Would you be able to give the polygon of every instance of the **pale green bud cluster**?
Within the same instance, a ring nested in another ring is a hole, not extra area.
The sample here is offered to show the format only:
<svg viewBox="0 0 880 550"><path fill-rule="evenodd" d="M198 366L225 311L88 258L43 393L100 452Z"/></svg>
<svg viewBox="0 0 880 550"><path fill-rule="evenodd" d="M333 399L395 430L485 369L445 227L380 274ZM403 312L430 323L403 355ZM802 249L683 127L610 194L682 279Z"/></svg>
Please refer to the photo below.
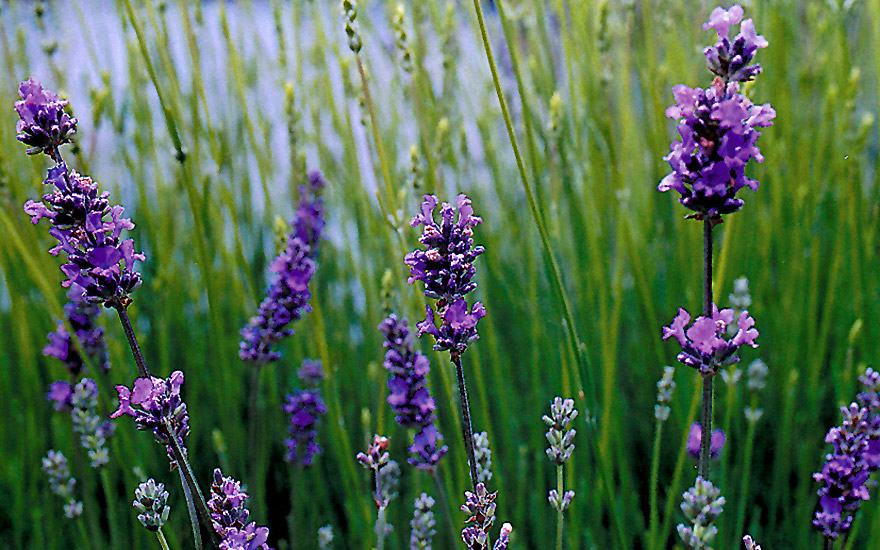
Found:
<svg viewBox="0 0 880 550"><path fill-rule="evenodd" d="M359 31L359 24L357 20L357 4L355 0L342 0L342 7L346 19L345 30L348 40L349 47L355 54L359 53L362 47L362 40Z"/></svg>

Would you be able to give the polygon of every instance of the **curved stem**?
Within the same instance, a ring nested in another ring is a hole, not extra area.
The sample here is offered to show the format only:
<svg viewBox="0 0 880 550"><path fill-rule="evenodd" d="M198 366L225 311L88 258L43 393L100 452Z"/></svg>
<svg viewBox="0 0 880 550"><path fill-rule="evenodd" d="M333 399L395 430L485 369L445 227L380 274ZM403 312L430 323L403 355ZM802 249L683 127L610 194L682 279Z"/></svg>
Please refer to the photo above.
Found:
<svg viewBox="0 0 880 550"><path fill-rule="evenodd" d="M470 475L472 483L473 489L476 490L478 477L477 473L473 435L473 430L471 421L470 410L460 354L452 353L452 360L455 366L459 390L461 414L462 414L462 430L468 458Z"/></svg>
<svg viewBox="0 0 880 550"><path fill-rule="evenodd" d="M162 531L161 526L156 533L160 544L163 550L170 550L167 542Z"/></svg>
<svg viewBox="0 0 880 550"><path fill-rule="evenodd" d="M106 501L111 545L112 548L119 548L120 541L118 532L119 526L116 515L116 509L115 502L111 500L111 485L108 472L106 468L100 468L100 476Z"/></svg>
<svg viewBox="0 0 880 550"><path fill-rule="evenodd" d="M132 327L127 311L127 305L116 302L111 304L117 311L137 366L141 377L150 377L150 374L146 366L145 361Z"/></svg>
<svg viewBox="0 0 880 550"><path fill-rule="evenodd" d="M182 482L191 489L196 510L203 526L209 531L213 543L218 549L221 541L219 535L214 529L212 523L211 516L204 497L195 479L192 469L181 444L174 432L170 423L166 418L165 426L173 456L181 472Z"/></svg>
<svg viewBox="0 0 880 550"><path fill-rule="evenodd" d="M703 374L701 429L701 443L699 460L698 475L705 480L708 476L712 427L713 388L714 373ZM712 292L712 220L707 216L703 221L703 249L704 253L703 280L703 315L707 317L711 316L713 303Z"/></svg>
<svg viewBox="0 0 880 550"><path fill-rule="evenodd" d="M360 55L356 54L355 56L364 92L366 104L370 115L373 138L376 146L377 154L379 158L380 167L384 181L388 198L390 210L389 214L396 220L396 197L393 191L391 174L384 148L379 132L378 123L366 73Z"/></svg>
<svg viewBox="0 0 880 550"><path fill-rule="evenodd" d="M177 468L180 475L186 503L187 507L196 550L203 550L203 543L201 535L197 513L190 489L184 477L182 468Z"/></svg>

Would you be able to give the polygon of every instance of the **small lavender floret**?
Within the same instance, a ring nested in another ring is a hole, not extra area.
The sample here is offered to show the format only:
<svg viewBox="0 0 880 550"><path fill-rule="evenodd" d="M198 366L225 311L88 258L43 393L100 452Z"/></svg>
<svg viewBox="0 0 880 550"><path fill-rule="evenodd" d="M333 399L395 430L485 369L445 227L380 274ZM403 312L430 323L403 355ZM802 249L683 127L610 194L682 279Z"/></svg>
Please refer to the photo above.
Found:
<svg viewBox="0 0 880 550"><path fill-rule="evenodd" d="M328 524L318 529L318 538L319 550L330 550L332 547L332 543L334 539L334 534L332 526Z"/></svg>
<svg viewBox="0 0 880 550"><path fill-rule="evenodd" d="M70 294L71 301L64 305L65 316L86 354L88 362L105 372L109 372L110 366L106 343L104 336L104 328L96 324L96 319L99 314L99 307L77 298L82 295L83 290L76 286ZM48 334L50 343L44 347L43 354L59 359L72 376L77 376L85 370L86 363L72 340L71 335L63 323L58 321L56 331Z"/></svg>
<svg viewBox="0 0 880 550"><path fill-rule="evenodd" d="M165 445L172 469L177 467L172 445L172 437L176 439L185 456L184 439L190 432L187 408L180 394L180 389L185 378L181 371L174 371L168 379L153 377L136 379L131 389L123 385L116 385L119 402L118 409L109 416L114 419L124 414L134 417L138 430L152 431L157 441Z"/></svg>
<svg viewBox="0 0 880 550"><path fill-rule="evenodd" d="M744 9L739 5L734 5L728 11L718 6L711 12L709 21L702 26L704 31L711 29L716 30L718 41L712 46L705 48L704 52L707 68L712 72L726 81L746 82L752 80L763 70L759 64L749 65L758 49L767 47L768 43L764 37L756 34L753 19L742 20ZM729 35L730 27L741 22L740 33L731 39Z"/></svg>
<svg viewBox="0 0 880 550"><path fill-rule="evenodd" d="M79 517L82 512L82 502L74 500L73 491L77 481L71 476L66 458L60 451L50 450L47 456L42 459L42 468L49 478L49 482L52 492L67 500L63 508L66 518L73 519Z"/></svg>
<svg viewBox="0 0 880 550"><path fill-rule="evenodd" d="M507 550L509 543L509 536L512 531L512 525L506 522L502 526L500 530L499 537L496 541L493 547L493 550Z"/></svg>
<svg viewBox="0 0 880 550"><path fill-rule="evenodd" d="M694 486L683 494L683 500L681 508L691 525L678 524L677 530L685 545L692 550L712 550L711 544L717 532L717 527L710 524L722 513L726 498L720 496L721 492L709 481L697 476Z"/></svg>
<svg viewBox="0 0 880 550"><path fill-rule="evenodd" d="M671 401L676 384L673 379L675 370L672 366L665 366L663 376L657 383L657 403L655 406L655 417L658 421L663 422L667 420L670 412L669 404Z"/></svg>
<svg viewBox="0 0 880 550"><path fill-rule="evenodd" d="M750 535L745 535L743 538L743 542L746 550L762 550L760 545L755 542Z"/></svg>
<svg viewBox="0 0 880 550"><path fill-rule="evenodd" d="M282 354L274 348L276 342L294 333L288 326L311 310L308 302L311 297L309 284L314 273L317 248L324 225L324 206L320 193L326 184L320 172L314 171L309 174L309 185L300 187L301 198L287 238L286 248L270 263L269 270L275 275L267 291L267 296L260 305L257 313L240 332L242 339L239 346L239 356L244 361L262 365L277 361Z"/></svg>
<svg viewBox="0 0 880 550"><path fill-rule="evenodd" d="M702 438L702 427L700 422L694 422L691 426L687 442L687 452L694 458L699 458ZM717 458L726 441L726 436L721 428L717 428L712 431L710 445L710 458Z"/></svg>
<svg viewBox="0 0 880 550"><path fill-rule="evenodd" d="M372 443L369 445L366 453L360 452L356 455L356 459L367 469L371 469L377 472L389 462L390 455L387 451L389 443L389 438L375 434Z"/></svg>
<svg viewBox="0 0 880 550"><path fill-rule="evenodd" d="M476 461L477 479L480 482L486 483L492 478L491 463L491 450L489 444L488 433L484 431L473 435L474 452Z"/></svg>
<svg viewBox="0 0 880 550"><path fill-rule="evenodd" d="M70 103L66 100L61 100L54 92L44 89L36 78L30 77L27 81L21 82L18 92L21 100L16 102L14 107L20 118L16 125L17 139L31 148L26 151L30 155L44 152L55 160L57 156L57 150L60 145L70 143L70 136L76 132L77 119L71 117L64 111L64 107Z"/></svg>
<svg viewBox="0 0 880 550"><path fill-rule="evenodd" d="M565 492L561 497L556 489L551 489L548 494L548 500L554 509L560 512L565 512L570 506L572 500L575 495L575 492L570 490Z"/></svg>
<svg viewBox="0 0 880 550"><path fill-rule="evenodd" d="M426 296L438 301L435 305L441 323L439 327L435 324L434 311L430 305L426 306L426 320L418 324L418 336L428 332L436 339L435 350L449 350L454 355L459 355L466 350L468 342L479 337L475 325L487 313L481 302L476 302L470 310L464 297L477 287L473 279L476 272L473 262L484 250L483 246L474 246L473 229L482 219L474 215L470 200L461 193L457 198L456 207L446 202L441 207L439 225L434 219L434 211L440 200L434 195L424 195L420 213L412 218L410 226L425 226L418 242L425 246L425 250L416 250L406 255L405 262L410 268L409 284L419 280L424 283Z"/></svg>
<svg viewBox="0 0 880 550"><path fill-rule="evenodd" d="M135 499L132 504L135 509L140 512L137 518L149 531L156 532L167 522L170 511L170 507L166 505L169 494L164 488L164 484L160 483L157 484L152 477L145 482L141 483L135 490Z"/></svg>
<svg viewBox="0 0 880 550"><path fill-rule="evenodd" d="M488 492L483 483L478 483L474 492L465 491L466 502L460 509L467 514L466 526L461 533L463 541L469 550L488 550L488 543L489 531L495 519L495 500L497 492Z"/></svg>
<svg viewBox="0 0 880 550"><path fill-rule="evenodd" d="M60 243L49 251L53 256L65 251L68 263L62 265L61 270L69 278L61 285L75 289L81 288L84 299L96 303L127 305L130 301L129 295L142 283L140 273L134 270L134 261L146 259L143 254L135 252L133 239L121 239L122 231L134 229L134 224L129 218L123 218L124 208L119 205L110 205L108 192L99 193L97 182L68 169L63 161L50 169L44 184L55 186L54 192L43 195L41 203L29 199L24 206L24 211L31 216L32 223L36 224L45 217L52 223L51 233Z"/></svg>
<svg viewBox="0 0 880 550"><path fill-rule="evenodd" d="M285 442L288 448L286 459L296 465L302 467L309 467L313 462L314 456L322 451L317 441L317 429L321 416L325 414L327 409L319 388L312 387L311 389L299 389L288 395L286 404L281 408L290 415L290 425L288 430L291 435ZM321 369L321 362L305 359L299 373L301 378L308 384L317 380L317 371Z"/></svg>
<svg viewBox="0 0 880 550"><path fill-rule="evenodd" d="M550 447L546 450L549 459L556 465L563 465L571 455L574 449L573 439L576 434L576 430L568 428L577 416L578 412L574 407L574 401L570 399L563 399L557 396L551 404L551 416L544 415L543 420L548 426L548 430L545 434Z"/></svg>
<svg viewBox="0 0 880 550"><path fill-rule="evenodd" d="M245 505L248 495L242 491L240 483L231 477L224 477L220 469L215 469L213 473L213 482L211 488L211 497L207 504L212 520L213 529L221 536L220 550L270 550L266 543L269 531L267 527L257 527L255 522L247 523L249 511Z"/></svg>
<svg viewBox="0 0 880 550"><path fill-rule="evenodd" d="M663 327L663 340L673 337L681 344L683 350L676 358L684 364L694 368L704 376L711 376L717 374L720 367L736 364L740 359L735 354L741 346L748 345L754 348L759 347L755 342L759 332L753 328L755 323L753 318L749 316L747 311L743 311L736 321L738 332L728 340L724 338L728 326L734 323L734 313L732 309L719 310L713 303L711 317L700 316L696 318L691 326L685 330L691 319L689 313L681 308L669 327Z"/></svg>
<svg viewBox="0 0 880 550"><path fill-rule="evenodd" d="M422 494L414 500L414 515L411 521L411 529L410 550L432 550L431 544L432 538L436 532L435 529L436 522L432 508L435 502L433 498L424 493L420 493Z"/></svg>

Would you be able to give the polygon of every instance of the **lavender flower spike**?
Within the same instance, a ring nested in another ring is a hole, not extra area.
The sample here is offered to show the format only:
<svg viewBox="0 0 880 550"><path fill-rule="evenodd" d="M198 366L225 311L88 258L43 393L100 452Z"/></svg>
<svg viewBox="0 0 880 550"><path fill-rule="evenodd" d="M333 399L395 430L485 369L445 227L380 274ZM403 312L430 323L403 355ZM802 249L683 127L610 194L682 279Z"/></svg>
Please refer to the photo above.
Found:
<svg viewBox="0 0 880 550"><path fill-rule="evenodd" d="M309 185L300 187L301 198L287 238L287 247L271 262L269 269L275 275L267 291L267 296L260 305L257 313L242 330L239 355L242 360L260 365L277 361L281 356L280 352L272 348L276 342L294 333L287 326L310 311L309 301L311 297L309 283L314 273L317 248L324 226L324 213L323 200L319 195L326 184L320 172L314 171L309 174Z"/></svg>
<svg viewBox="0 0 880 550"><path fill-rule="evenodd" d="M759 332L754 327L754 319L744 310L736 321L738 330L734 336L728 340L724 338L728 326L734 322L734 313L732 309L719 310L713 303L712 317L701 316L696 318L690 328L686 328L692 319L687 311L681 308L669 327L663 327L663 340L673 337L681 344L683 351L676 356L680 362L694 368L704 376L711 376L717 374L720 367L730 365L739 361L739 357L734 353L744 344L755 348L759 346L755 342Z"/></svg>
<svg viewBox="0 0 880 550"><path fill-rule="evenodd" d="M720 496L720 490L709 481L697 476L694 486L683 494L683 501L680 507L692 526L686 526L680 523L677 527L679 534L686 547L692 550L711 550L711 544L717 532L717 527L710 524L722 513L726 498Z"/></svg>
<svg viewBox="0 0 880 550"><path fill-rule="evenodd" d="M466 526L461 532L462 538L468 550L489 550L489 531L495 519L495 511L496 507L495 500L498 492L488 492L483 483L477 483L475 491L465 491L466 503L460 507L469 517L465 520ZM509 540L509 535L512 529L509 523L504 523L500 531L499 537L492 550L506 550Z"/></svg>
<svg viewBox="0 0 880 550"><path fill-rule="evenodd" d="M60 145L70 143L70 136L76 132L77 119L69 116L63 109L70 102L61 99L53 92L44 89L36 78L30 77L27 81L21 82L18 92L21 99L15 103L15 109L18 113L20 118L16 125L17 139L31 148L26 151L30 155L37 154L43 152L58 162L57 150Z"/></svg>
<svg viewBox="0 0 880 550"><path fill-rule="evenodd" d="M73 490L77 481L71 475L68 466L66 457L59 451L50 450L47 456L42 459L42 467L44 471L49 477L50 487L53 493L57 494L67 501L64 506L65 516L70 519L78 518L82 512L82 502L76 501L73 497Z"/></svg>
<svg viewBox="0 0 880 550"><path fill-rule="evenodd" d="M83 289L75 285L70 294L72 300L64 305L65 317L75 331L75 336L79 341L86 354L89 363L99 368L105 373L109 371L110 366L104 334L104 329L96 324L96 318L100 312L98 307L76 297L82 295ZM72 376L76 376L85 370L86 362L75 345L71 342L72 337L62 322L58 322L56 331L48 335L50 343L44 347L43 354L60 360Z"/></svg>
<svg viewBox="0 0 880 550"><path fill-rule="evenodd" d="M131 389L123 385L116 385L119 401L118 409L109 416L114 419L124 414L134 417L138 430L151 430L158 442L166 446L172 469L178 466L173 452L172 437L176 438L185 456L186 450L183 443L190 430L186 405L181 398L180 391L184 378L182 371L174 371L168 379L153 377L136 379Z"/></svg>
<svg viewBox="0 0 880 550"><path fill-rule="evenodd" d="M317 429L320 418L327 410L320 391L317 386L324 376L320 361L306 359L298 372L299 377L309 388L297 390L287 396L287 402L283 407L283 411L291 415L289 431L292 437L285 441L288 448L286 459L295 465L303 467L311 466L315 455L321 452L321 448L317 441Z"/></svg>
<svg viewBox="0 0 880 550"><path fill-rule="evenodd" d="M386 350L383 366L393 375L388 384L390 394L387 400L396 414L396 421L405 427L417 428L418 431L409 450L413 456L408 460L413 466L433 472L440 458L447 452L448 448L442 444L443 438L436 426L436 403L427 386L426 376L430 370L430 363L427 357L413 349L412 336L408 328L406 319L398 319L396 315L392 314L380 324L379 329L386 336L383 346Z"/></svg>
<svg viewBox="0 0 880 550"><path fill-rule="evenodd" d="M267 542L269 531L267 527L257 527L255 522L247 523L249 511L244 505L248 495L241 491L240 483L230 477L224 477L219 469L215 469L213 475L214 479L211 488L211 498L207 504L211 516L213 528L220 536L222 540L219 546L221 550L270 550Z"/></svg>
<svg viewBox="0 0 880 550"><path fill-rule="evenodd" d="M473 215L473 209L468 198L461 193L457 198L456 206L444 202L440 212L441 220L439 224L434 220L434 211L439 202L438 197L431 195L424 196L420 212L409 223L414 227L421 225L425 227L419 241L425 246L426 250L416 250L406 255L405 262L410 268L409 284L419 280L424 283L426 296L437 300L436 309L440 317L441 327L435 324L433 309L428 305L426 320L418 325L418 334L431 333L437 341L433 349L450 351L454 355L460 355L467 347L469 341L477 338L476 324L486 313L482 303L476 302L469 312L465 296L477 287L473 279L476 272L473 262L485 249L481 246L474 246L473 229L482 219ZM456 221L456 209L459 215Z"/></svg>
<svg viewBox="0 0 880 550"><path fill-rule="evenodd" d="M421 493L421 495L415 499L414 506L414 516L411 522L411 529L410 550L432 550L431 542L433 536L436 532L434 528L436 524L433 511L431 510L435 503L434 499L425 493Z"/></svg>

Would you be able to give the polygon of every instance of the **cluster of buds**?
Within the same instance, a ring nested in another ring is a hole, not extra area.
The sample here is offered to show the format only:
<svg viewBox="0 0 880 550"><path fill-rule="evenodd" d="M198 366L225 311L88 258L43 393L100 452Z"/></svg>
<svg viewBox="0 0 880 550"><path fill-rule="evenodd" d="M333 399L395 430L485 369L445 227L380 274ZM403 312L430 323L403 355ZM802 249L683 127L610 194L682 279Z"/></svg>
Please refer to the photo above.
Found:
<svg viewBox="0 0 880 550"><path fill-rule="evenodd" d="M345 32L348 38L349 49L356 54L362 49L362 40L359 31L359 24L357 20L357 2L354 0L342 0L342 7L345 18Z"/></svg>
<svg viewBox="0 0 880 550"><path fill-rule="evenodd" d="M694 486L684 493L681 508L691 525L679 524L677 528L680 536L685 545L692 550L711 550L711 544L717 533L717 527L711 524L722 512L726 499L720 495L720 490L709 481L697 476Z"/></svg>
<svg viewBox="0 0 880 550"><path fill-rule="evenodd" d="M403 4L398 4L396 8L393 24L396 46L400 53L401 59L401 68L408 74L413 73L413 53L409 44L405 21L405 9Z"/></svg>
<svg viewBox="0 0 880 550"><path fill-rule="evenodd" d="M654 408L656 421L664 422L668 419L670 412L669 404L671 401L676 384L673 379L675 370L670 366L665 366L663 375L657 384L657 403Z"/></svg>
<svg viewBox="0 0 880 550"><path fill-rule="evenodd" d="M66 501L64 507L64 513L67 518L72 519L79 517L81 515L83 506L81 501L77 501L73 496L73 492L76 482L70 473L66 457L59 451L50 450L47 456L42 459L42 467L44 471L49 477L49 481L52 492L60 496Z"/></svg>
<svg viewBox="0 0 880 550"><path fill-rule="evenodd" d="M767 365L760 359L756 359L750 363L746 371L747 377L746 388L754 397L766 387L766 378L769 371ZM764 411L760 408L751 406L747 406L744 410L744 414L748 422L754 424L762 417Z"/></svg>
<svg viewBox="0 0 880 550"><path fill-rule="evenodd" d="M476 462L477 476L478 481L485 483L492 479L491 462L491 450L489 446L488 435L486 431L478 433L475 433L473 437L474 450Z"/></svg>
<svg viewBox="0 0 880 550"><path fill-rule="evenodd" d="M90 464L94 469L105 465L109 460L109 454L106 445L106 440L113 434L114 426L111 421L102 421L96 412L98 391L97 385L94 380L85 377L74 388L67 381L58 381L51 384L47 397L55 403L55 408L60 411L70 411L74 430L81 438L81 444L87 451L90 460Z"/></svg>
<svg viewBox="0 0 880 550"><path fill-rule="evenodd" d="M168 519L170 511L170 507L166 505L169 494L164 488L164 484L160 483L157 484L152 477L145 482L141 483L135 490L135 499L132 504L135 509L139 512L138 519L145 528L152 532L156 532L161 529Z"/></svg>
<svg viewBox="0 0 880 550"><path fill-rule="evenodd" d="M374 500L378 508L384 508L387 504L388 499L382 489L382 477L379 471L384 467L389 464L390 458L388 451L389 438L375 434L372 442L368 447L366 453L360 452L356 455L356 459L366 468L374 472L376 487L374 495Z"/></svg>
<svg viewBox="0 0 880 550"><path fill-rule="evenodd" d="M411 550L431 550L431 544L432 538L435 533L435 518L432 508L435 502L433 498L424 493L420 493L422 494L414 500L414 515L411 521L411 533L410 546Z"/></svg>
<svg viewBox="0 0 880 550"><path fill-rule="evenodd" d="M551 462L557 465L562 465L568 460L574 449L573 439L576 433L575 429L568 429L570 425L578 415L578 411L574 407L574 402L571 398L564 400L557 396L551 404L551 416L543 415L542 420L549 426L546 435L549 445L546 452Z"/></svg>

